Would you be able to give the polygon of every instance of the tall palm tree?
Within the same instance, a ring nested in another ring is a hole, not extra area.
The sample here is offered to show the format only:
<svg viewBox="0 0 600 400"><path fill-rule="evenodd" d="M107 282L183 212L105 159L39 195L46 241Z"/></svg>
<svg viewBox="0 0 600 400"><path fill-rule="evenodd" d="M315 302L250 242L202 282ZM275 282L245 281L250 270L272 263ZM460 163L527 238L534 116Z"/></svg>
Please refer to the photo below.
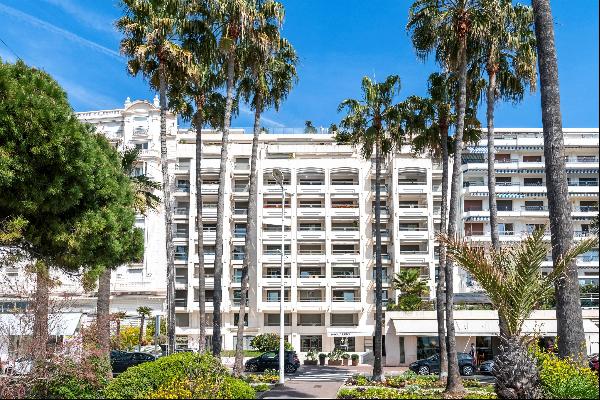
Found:
<svg viewBox="0 0 600 400"><path fill-rule="evenodd" d="M548 198L553 263L556 263L570 248L573 236L573 226L571 216L571 205L567 182L565 161L557 61L552 14L548 0L532 0L538 56L538 62L540 78L542 115L547 194ZM577 267L574 261L568 268L564 276L556 280L556 294L557 334L560 338L558 345L560 357L570 356L578 358L583 362L587 350L585 344Z"/></svg>
<svg viewBox="0 0 600 400"><path fill-rule="evenodd" d="M257 22L252 30L248 32L248 44L244 51L246 69L238 90L240 94L251 106L254 111L254 120L250 178L249 183L249 195L244 260L241 279L241 291L234 370L237 377L243 372L243 341L245 310L250 272L256 273L257 261L257 199L258 195L257 178L257 164L259 137L261 132L260 119L262 113L267 107L272 106L277 110L282 100L286 98L297 78L296 69L297 55L291 44L281 37L279 31L284 15L283 7L280 3L270 0L257 2Z"/></svg>
<svg viewBox="0 0 600 400"><path fill-rule="evenodd" d="M487 74L486 100L487 104L486 114L487 122L488 195L492 246L496 249L500 248L495 187L495 171L494 164L495 158L494 135L494 112L495 104L498 99L508 100L515 103L522 100L527 86L534 92L536 85L536 61L535 38L533 30L533 16L531 7L522 5L513 5L510 0L479 0L479 10L486 25L485 37L480 43L482 55L480 61Z"/></svg>
<svg viewBox="0 0 600 400"><path fill-rule="evenodd" d="M140 351L142 345L145 334L146 323L145 323L147 316L148 318L150 317L152 313L152 309L149 307L143 306L141 306L136 309L136 311L140 317L140 327L138 339L138 344Z"/></svg>
<svg viewBox="0 0 600 400"><path fill-rule="evenodd" d="M410 8L407 28L411 33L411 38L418 56L423 59L433 52L437 61L445 69L456 74L458 78L455 107L457 115L454 138L454 157L456 161L453 165L448 234L455 235L458 229L459 193L461 189L458 185L459 180L467 101L467 78L469 62L472 56L468 51L468 44L474 44L480 31L478 17L475 11L477 0L416 0ZM459 374L453 313L454 294L453 289L453 263L446 261L446 318L448 365L448 376L446 392L450 394L459 393L464 391Z"/></svg>
<svg viewBox="0 0 600 400"><path fill-rule="evenodd" d="M120 45L121 53L128 58L128 72L135 77L141 73L149 82L151 86L159 91L162 187L165 216L167 268L168 352L173 352L175 348L175 278L171 202L171 181L168 169L167 140L167 90L171 76L194 68L193 57L190 51L182 48L176 39L186 20L188 2L179 0L120 0L124 15L116 21L116 26L124 35Z"/></svg>
<svg viewBox="0 0 600 400"><path fill-rule="evenodd" d="M376 266L375 277L376 283L375 296L376 310L375 315L374 356L373 379L380 382L383 378L382 367L382 319L383 315L382 286L381 231L381 205L380 183L381 169L381 160L396 148L402 145L404 137L404 131L401 121L401 110L399 104L392 104L400 90L400 77L395 74L386 78L385 82L377 83L365 76L362 80L362 89L363 95L360 100L350 99L344 100L338 108L338 112L344 110L348 113L340 122L339 129L335 134L336 142L343 144L349 144L359 147L362 155L365 159L370 160L374 151L376 164L375 191L375 234L376 238L375 255Z"/></svg>
<svg viewBox="0 0 600 400"><path fill-rule="evenodd" d="M158 206L160 202L160 198L153 193L161 188L159 183L154 181L145 174L138 174L134 173L139 154L139 149L135 148L127 148L121 154L121 163L123 171L129 177L134 193L134 202L133 207L137 213L144 215L150 210L155 210ZM110 350L110 289L112 268L105 267L98 280L97 307L97 339L100 349L107 354Z"/></svg>
<svg viewBox="0 0 600 400"><path fill-rule="evenodd" d="M112 314L111 315L111 320L115 321L116 325L116 330L115 335L117 339L117 341L120 341L121 325L121 321L125 318L127 314L123 311L119 311Z"/></svg>
<svg viewBox="0 0 600 400"><path fill-rule="evenodd" d="M456 120L456 115L452 113L454 88L456 87L456 79L449 73L434 73L429 76L428 83L428 91L429 97L423 98L416 96L409 97L404 103L403 107L407 133L411 140L413 151L418 154L428 153L433 159L440 160L442 165L442 175L440 229L440 234L447 234L447 220L449 177L449 148L452 144L452 139L449 135L449 130ZM448 369L446 349L445 304L444 298L445 284L446 251L444 244L440 242L439 251L439 266L436 287L436 310L438 326L438 339L440 355L440 379L445 380L448 374ZM476 116L476 102L472 102L466 111L465 126L465 137L469 141L477 141L480 134L480 124ZM470 84L473 88L470 92L477 92L474 86L478 83L471 79Z"/></svg>
<svg viewBox="0 0 600 400"><path fill-rule="evenodd" d="M487 254L480 247L473 247L459 240L448 236L439 238L447 244L449 256L474 277L486 292L495 308L506 323L506 337L501 338L500 354L496 358L496 364L493 371L496 378L496 391L499 397L506 399L529 398L543 398L537 368L527 349L527 340L521 336L523 322L539 304L552 291L554 281L561 278L568 269L570 264L576 257L597 245L598 241L595 237L584 240L566 251L547 276L542 276L541 265L545 260L550 247L543 239L544 229L539 229L524 240L517 247L492 249Z"/></svg>
<svg viewBox="0 0 600 400"><path fill-rule="evenodd" d="M220 25L222 30L219 45L225 57L226 71L226 100L222 133L217 212L216 241L214 275L212 352L216 356L220 355L222 344L221 332L222 318L221 312L224 240L223 242L225 186L228 181L227 169L228 162L229 131L230 127L236 81L239 77L240 61L238 55L243 40L245 36L245 32L249 30L254 20L253 15L255 8L252 0L224 0L220 3Z"/></svg>
<svg viewBox="0 0 600 400"><path fill-rule="evenodd" d="M193 3L193 7L188 10L186 27L181 33L181 40L183 48L187 49L193 54L194 69L180 75L173 81L168 94L170 106L179 112L183 119L190 121L196 133L196 140L195 147L196 153L195 164L196 186L196 220L198 265L199 315L199 352L204 352L206 344L206 319L204 253L202 207L202 129L206 126L216 129L222 128L224 119L225 97L218 91L224 83L224 76L215 29L215 25L218 19L218 7L214 2L207 1Z"/></svg>

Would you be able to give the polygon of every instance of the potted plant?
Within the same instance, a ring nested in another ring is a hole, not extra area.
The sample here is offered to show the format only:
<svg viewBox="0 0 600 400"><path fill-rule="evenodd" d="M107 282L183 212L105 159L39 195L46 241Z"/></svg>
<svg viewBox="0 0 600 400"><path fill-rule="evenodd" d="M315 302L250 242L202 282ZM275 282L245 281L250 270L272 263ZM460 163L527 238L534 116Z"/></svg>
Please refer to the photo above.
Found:
<svg viewBox="0 0 600 400"><path fill-rule="evenodd" d="M319 364L320 366L324 366L325 364L325 360L327 356L325 353L320 353L318 357L319 359Z"/></svg>
<svg viewBox="0 0 600 400"><path fill-rule="evenodd" d="M331 352L327 355L328 359L328 365L337 366L342 365L342 356L344 353L341 349L337 348Z"/></svg>
<svg viewBox="0 0 600 400"><path fill-rule="evenodd" d="M306 358L304 361L304 365L317 365L317 353L315 349L310 349L307 353Z"/></svg>
<svg viewBox="0 0 600 400"><path fill-rule="evenodd" d="M342 356L343 364L344 366L348 366L349 364L350 355L347 353L343 353Z"/></svg>
<svg viewBox="0 0 600 400"><path fill-rule="evenodd" d="M352 362L352 366L357 366L359 362L359 355L357 354L352 354L351 357Z"/></svg>

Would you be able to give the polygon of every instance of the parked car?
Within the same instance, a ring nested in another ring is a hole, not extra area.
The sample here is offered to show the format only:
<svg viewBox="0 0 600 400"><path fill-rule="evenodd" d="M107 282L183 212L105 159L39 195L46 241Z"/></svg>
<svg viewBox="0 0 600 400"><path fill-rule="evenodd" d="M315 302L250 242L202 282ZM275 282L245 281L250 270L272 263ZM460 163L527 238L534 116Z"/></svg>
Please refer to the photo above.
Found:
<svg viewBox="0 0 600 400"><path fill-rule="evenodd" d="M111 365L113 374L122 373L130 367L144 363L156 360L156 356L150 354L138 352L133 352L111 351L110 356Z"/></svg>
<svg viewBox="0 0 600 400"><path fill-rule="evenodd" d="M592 371L599 372L599 358L598 354L594 354L590 356L589 361L589 365Z"/></svg>
<svg viewBox="0 0 600 400"><path fill-rule="evenodd" d="M482 362L479 366L479 373L483 375L492 375L492 373L494 365L494 361L492 360Z"/></svg>
<svg viewBox="0 0 600 400"><path fill-rule="evenodd" d="M267 352L257 357L249 359L245 364L245 369L251 372L262 371L269 369L279 370L279 352L272 351L274 352ZM293 373L300 367L300 361L295 351L285 351L284 371L287 373Z"/></svg>
<svg viewBox="0 0 600 400"><path fill-rule="evenodd" d="M409 369L421 375L427 375L433 373L440 373L440 366L439 355L436 354L425 359L419 360L410 364ZM475 371L475 361L468 353L457 353L458 358L459 370L462 375L469 376L473 375Z"/></svg>

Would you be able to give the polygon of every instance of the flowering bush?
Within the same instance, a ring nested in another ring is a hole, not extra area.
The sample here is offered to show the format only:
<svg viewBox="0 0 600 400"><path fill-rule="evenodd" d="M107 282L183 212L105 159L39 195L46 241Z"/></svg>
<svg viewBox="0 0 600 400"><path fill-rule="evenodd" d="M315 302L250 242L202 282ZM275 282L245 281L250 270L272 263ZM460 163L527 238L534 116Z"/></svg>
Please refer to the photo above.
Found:
<svg viewBox="0 0 600 400"><path fill-rule="evenodd" d="M562 399L599 398L598 376L588 368L578 365L572 360L567 358L563 359L559 358L555 354L541 351L539 348L535 347L531 350L536 358L544 393L547 398Z"/></svg>
<svg viewBox="0 0 600 400"><path fill-rule="evenodd" d="M104 392L105 398L119 399L154 398L254 398L254 390L245 382L229 376L227 369L222 365L220 360L207 353L199 354L186 352L160 358L153 362L149 362L132 367L111 381Z"/></svg>
<svg viewBox="0 0 600 400"><path fill-rule="evenodd" d="M279 334L271 333L267 333L258 335L251 340L250 346L255 349L261 352L275 351L279 350L280 338ZM289 342L285 341L284 344L284 350L293 350L293 346Z"/></svg>

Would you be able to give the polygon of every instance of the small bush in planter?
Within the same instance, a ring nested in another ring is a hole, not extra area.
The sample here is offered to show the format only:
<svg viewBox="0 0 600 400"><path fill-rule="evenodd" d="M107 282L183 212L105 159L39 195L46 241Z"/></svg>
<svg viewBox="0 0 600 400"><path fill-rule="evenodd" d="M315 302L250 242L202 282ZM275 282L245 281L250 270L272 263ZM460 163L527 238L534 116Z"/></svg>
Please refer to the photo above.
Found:
<svg viewBox="0 0 600 400"><path fill-rule="evenodd" d="M317 353L315 349L310 349L307 353L306 360L305 358L304 364L307 365L317 365Z"/></svg>
<svg viewBox="0 0 600 400"><path fill-rule="evenodd" d="M337 348L331 352L326 356L329 358L328 365L341 365L342 363L342 356L344 353L341 349Z"/></svg>
<svg viewBox="0 0 600 400"><path fill-rule="evenodd" d="M346 367L349 363L350 355L347 353L343 353L345 354L342 354L343 365L346 365Z"/></svg>
<svg viewBox="0 0 600 400"><path fill-rule="evenodd" d="M322 367L325 363L325 360L327 356L325 353L320 353L318 357L319 357L319 363Z"/></svg>
<svg viewBox="0 0 600 400"><path fill-rule="evenodd" d="M358 365L359 361L359 355L357 354L353 354L351 355L352 365L354 366Z"/></svg>

